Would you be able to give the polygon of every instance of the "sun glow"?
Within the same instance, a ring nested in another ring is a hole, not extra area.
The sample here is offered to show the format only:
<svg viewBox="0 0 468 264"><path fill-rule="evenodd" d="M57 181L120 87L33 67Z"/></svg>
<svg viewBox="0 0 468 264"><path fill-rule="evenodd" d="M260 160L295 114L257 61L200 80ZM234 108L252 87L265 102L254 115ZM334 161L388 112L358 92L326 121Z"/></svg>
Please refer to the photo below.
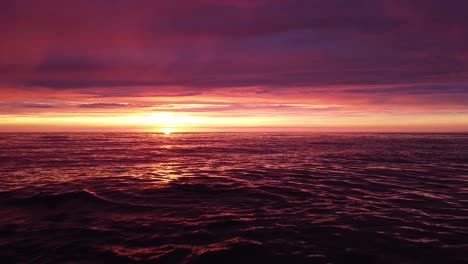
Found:
<svg viewBox="0 0 468 264"><path fill-rule="evenodd" d="M171 135L169 134L173 133L173 130L170 128L163 128L161 131L162 133L166 135Z"/></svg>

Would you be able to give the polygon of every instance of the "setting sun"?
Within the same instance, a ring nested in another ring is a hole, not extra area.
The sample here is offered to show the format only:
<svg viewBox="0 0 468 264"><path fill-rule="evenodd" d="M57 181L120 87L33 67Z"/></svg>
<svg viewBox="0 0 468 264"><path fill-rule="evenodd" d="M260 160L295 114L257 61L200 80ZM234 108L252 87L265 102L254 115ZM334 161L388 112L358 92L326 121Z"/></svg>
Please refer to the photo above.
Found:
<svg viewBox="0 0 468 264"><path fill-rule="evenodd" d="M171 135L169 134L173 133L173 130L170 128L165 128L160 131L166 135Z"/></svg>

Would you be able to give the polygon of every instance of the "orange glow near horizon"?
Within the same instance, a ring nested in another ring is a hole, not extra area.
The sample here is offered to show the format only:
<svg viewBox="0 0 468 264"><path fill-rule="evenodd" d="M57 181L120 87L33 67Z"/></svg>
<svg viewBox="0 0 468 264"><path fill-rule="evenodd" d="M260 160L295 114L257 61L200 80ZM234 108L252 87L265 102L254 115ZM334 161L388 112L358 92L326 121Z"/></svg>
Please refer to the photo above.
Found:
<svg viewBox="0 0 468 264"><path fill-rule="evenodd" d="M426 95L416 95L412 97L394 96L383 103L370 97L340 94L343 89L358 89L359 86L345 86L323 87L323 89L336 89L336 93L330 94L315 93L304 97L304 91L275 92L262 93L264 87L253 87L223 88L209 90L201 94L182 96L117 96L97 98L96 96L75 90L57 91L49 89L31 90L24 94L11 92L4 101L0 102L0 132L133 132L160 132L166 127L178 132L231 132L242 131L271 132L280 131L289 132L316 131L345 132L350 131L367 132L468 132L468 108L463 102L454 104L442 97L437 98ZM46 94L52 94L54 99L46 99ZM182 87L170 87L176 89L183 90ZM386 85L379 89L388 89Z"/></svg>
<svg viewBox="0 0 468 264"><path fill-rule="evenodd" d="M378 114L342 115L317 113L313 114L295 113L270 114L266 113L254 115L250 112L237 111L236 113L226 113L222 114L209 112L197 113L173 112L163 112L111 114L64 114L18 115L0 116L0 132L63 132L86 131L92 132L96 131L121 132L153 132L160 131L167 134L176 131L180 132L245 131L258 131L262 132L287 131L295 132L308 131L326 131L399 132L459 132L468 131L468 114L453 115L435 114Z"/></svg>

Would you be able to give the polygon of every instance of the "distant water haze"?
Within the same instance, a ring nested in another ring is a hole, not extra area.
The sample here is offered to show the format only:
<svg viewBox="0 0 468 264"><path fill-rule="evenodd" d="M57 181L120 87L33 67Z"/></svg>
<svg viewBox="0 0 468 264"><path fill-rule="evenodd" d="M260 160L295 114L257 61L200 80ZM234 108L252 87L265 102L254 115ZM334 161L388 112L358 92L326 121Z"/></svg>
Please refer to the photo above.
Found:
<svg viewBox="0 0 468 264"><path fill-rule="evenodd" d="M466 263L468 259L468 201L466 196L468 185L468 134L274 133L178 133L168 130L164 133L36 133L0 134L0 258L3 263L403 263Z"/></svg>

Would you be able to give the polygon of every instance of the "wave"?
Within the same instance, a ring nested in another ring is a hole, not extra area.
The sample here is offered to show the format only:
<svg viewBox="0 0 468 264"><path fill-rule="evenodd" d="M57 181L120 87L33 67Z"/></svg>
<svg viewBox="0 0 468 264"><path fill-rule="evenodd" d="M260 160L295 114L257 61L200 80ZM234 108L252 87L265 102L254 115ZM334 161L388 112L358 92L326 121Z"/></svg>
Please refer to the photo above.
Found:
<svg viewBox="0 0 468 264"><path fill-rule="evenodd" d="M57 206L69 204L85 204L88 206L96 206L111 205L115 204L115 203L97 195L95 193L85 190L80 190L82 191L68 192L56 194L38 194L31 197L16 199L13 202L18 205L25 206L42 206L44 207Z"/></svg>
<svg viewBox="0 0 468 264"><path fill-rule="evenodd" d="M468 231L466 188L468 135L412 134L351 134L347 135L273 134L181 134L176 137L159 137L149 134L68 134L49 134L5 135L0 141L0 149L11 150L0 152L2 181L0 185L0 258L6 263L304 263L468 263L466 235Z"/></svg>

